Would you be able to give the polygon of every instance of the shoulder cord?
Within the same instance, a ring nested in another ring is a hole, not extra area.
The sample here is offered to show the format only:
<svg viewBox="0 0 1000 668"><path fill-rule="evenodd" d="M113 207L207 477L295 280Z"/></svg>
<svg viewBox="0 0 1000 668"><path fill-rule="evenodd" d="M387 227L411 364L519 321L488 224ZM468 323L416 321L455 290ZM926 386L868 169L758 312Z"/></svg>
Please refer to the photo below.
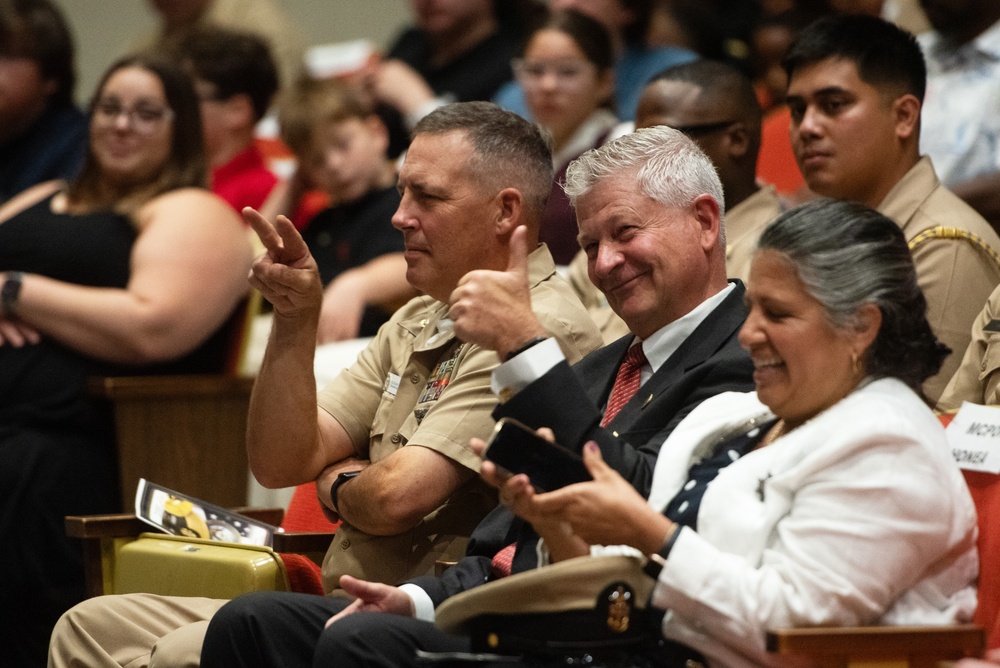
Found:
<svg viewBox="0 0 1000 668"><path fill-rule="evenodd" d="M1000 267L1000 254L981 238L973 233L961 229L950 227L936 226L922 231L907 243L911 253L925 242L936 239L964 239L985 253L996 265Z"/></svg>

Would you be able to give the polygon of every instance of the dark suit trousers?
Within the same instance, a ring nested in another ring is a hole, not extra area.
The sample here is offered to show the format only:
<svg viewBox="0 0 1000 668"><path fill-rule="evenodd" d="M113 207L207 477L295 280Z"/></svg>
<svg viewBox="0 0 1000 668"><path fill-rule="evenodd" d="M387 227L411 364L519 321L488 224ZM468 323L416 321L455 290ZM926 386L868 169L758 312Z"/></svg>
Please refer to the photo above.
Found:
<svg viewBox="0 0 1000 668"><path fill-rule="evenodd" d="M469 638L448 635L429 623L401 616L378 613L356 613L324 629L327 620L347 605L348 599L284 592L257 592L238 597L221 608L211 620L202 650L201 664L202 668L290 668L364 666L416 666L416 649L432 652L469 652Z"/></svg>

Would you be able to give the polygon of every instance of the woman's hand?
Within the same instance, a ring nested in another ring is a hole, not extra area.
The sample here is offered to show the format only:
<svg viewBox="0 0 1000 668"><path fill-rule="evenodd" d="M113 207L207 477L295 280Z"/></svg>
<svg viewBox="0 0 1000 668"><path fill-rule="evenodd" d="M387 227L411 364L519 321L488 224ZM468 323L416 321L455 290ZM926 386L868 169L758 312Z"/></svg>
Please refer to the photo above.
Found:
<svg viewBox="0 0 1000 668"><path fill-rule="evenodd" d="M15 318L8 318L0 317L0 346L11 346L15 348L19 348L27 345L34 345L39 343L41 339L39 332L25 323L20 321Z"/></svg>
<svg viewBox="0 0 1000 668"><path fill-rule="evenodd" d="M552 561L557 562L589 553L589 545L573 533L572 528L560 518L538 513L532 502L536 493L527 475L521 474L511 476L501 470L492 462L484 460L481 465L481 477L489 484L498 489L501 502L515 514L529 522L548 547ZM481 457L486 446L482 440L473 438L470 443L473 450ZM554 435L549 428L540 428L536 433L550 442L554 442Z"/></svg>
<svg viewBox="0 0 1000 668"><path fill-rule="evenodd" d="M584 446L583 460L594 480L575 484L545 494L535 494L526 502L530 507L530 512L548 518L558 518L570 526L574 533L589 544L612 545L629 545L647 554L657 552L674 527L674 523L650 507L642 496L621 476L604 462L597 444L591 441Z"/></svg>

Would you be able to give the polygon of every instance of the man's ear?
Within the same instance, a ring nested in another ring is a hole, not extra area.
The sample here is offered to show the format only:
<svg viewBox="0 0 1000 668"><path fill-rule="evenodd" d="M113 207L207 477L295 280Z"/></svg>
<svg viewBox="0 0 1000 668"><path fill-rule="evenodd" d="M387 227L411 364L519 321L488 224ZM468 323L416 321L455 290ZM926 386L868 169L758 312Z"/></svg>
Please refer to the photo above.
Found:
<svg viewBox="0 0 1000 668"><path fill-rule="evenodd" d="M720 207L715 198L708 194L704 194L697 197L692 204L694 215L700 226L701 247L707 252L718 245L721 232Z"/></svg>
<svg viewBox="0 0 1000 668"><path fill-rule="evenodd" d="M727 131L725 136L726 142L726 149L728 154L734 162L741 162L749 151L750 145L750 140L749 131L746 125L742 122L736 122L731 125Z"/></svg>
<svg viewBox="0 0 1000 668"><path fill-rule="evenodd" d="M511 186L500 191L496 197L497 209L496 224L496 231L499 236L507 236L519 225L524 224L524 194L519 190Z"/></svg>
<svg viewBox="0 0 1000 668"><path fill-rule="evenodd" d="M895 126L896 134L899 139L906 139L916 136L919 126L921 108L921 104L917 97L911 94L906 94L893 101L893 111L895 119Z"/></svg>

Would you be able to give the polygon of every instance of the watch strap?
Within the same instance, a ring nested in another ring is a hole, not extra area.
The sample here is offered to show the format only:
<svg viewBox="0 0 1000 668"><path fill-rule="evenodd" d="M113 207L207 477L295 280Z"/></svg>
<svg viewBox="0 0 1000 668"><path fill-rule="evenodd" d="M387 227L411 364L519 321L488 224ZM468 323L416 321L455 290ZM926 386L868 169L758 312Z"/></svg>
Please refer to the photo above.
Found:
<svg viewBox="0 0 1000 668"><path fill-rule="evenodd" d="M10 271L6 273L6 277L0 289L0 315L9 315L14 314L19 300L23 277L23 273L18 271Z"/></svg>
<svg viewBox="0 0 1000 668"><path fill-rule="evenodd" d="M339 489L343 484L351 480L359 475L362 471L352 471L348 472L343 472L339 474L332 484L330 489L331 503L335 511L339 513L338 499Z"/></svg>
<svg viewBox="0 0 1000 668"><path fill-rule="evenodd" d="M655 580L658 580L660 573L665 566L670 553L682 529L681 525L675 525L675 527L657 553L649 555L646 563L643 568L644 572Z"/></svg>

